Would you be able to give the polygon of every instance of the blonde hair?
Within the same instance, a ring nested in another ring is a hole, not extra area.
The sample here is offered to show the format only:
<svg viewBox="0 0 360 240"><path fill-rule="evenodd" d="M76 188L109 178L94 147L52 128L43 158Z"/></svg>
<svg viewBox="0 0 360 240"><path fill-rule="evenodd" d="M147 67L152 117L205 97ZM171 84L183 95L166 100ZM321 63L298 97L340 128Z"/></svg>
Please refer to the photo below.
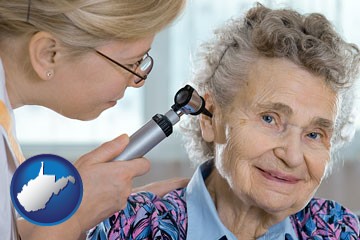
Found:
<svg viewBox="0 0 360 240"><path fill-rule="evenodd" d="M183 8L185 0L78 0L10 0L0 0L0 42L13 37L26 35L30 35L35 32L42 31L50 32L61 41L67 47L77 50L96 47L110 40L117 40L130 41L139 39L157 33L173 21L179 14Z"/></svg>

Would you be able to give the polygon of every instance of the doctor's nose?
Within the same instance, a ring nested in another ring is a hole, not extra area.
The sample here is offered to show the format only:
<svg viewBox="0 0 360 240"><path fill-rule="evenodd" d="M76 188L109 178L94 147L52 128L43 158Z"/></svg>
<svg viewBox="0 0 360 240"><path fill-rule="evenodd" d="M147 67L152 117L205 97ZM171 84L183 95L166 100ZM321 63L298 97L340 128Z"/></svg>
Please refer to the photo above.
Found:
<svg viewBox="0 0 360 240"><path fill-rule="evenodd" d="M128 86L135 88L139 88L145 85L145 81L143 80L139 82L137 81L139 78L135 76L131 76L128 81Z"/></svg>

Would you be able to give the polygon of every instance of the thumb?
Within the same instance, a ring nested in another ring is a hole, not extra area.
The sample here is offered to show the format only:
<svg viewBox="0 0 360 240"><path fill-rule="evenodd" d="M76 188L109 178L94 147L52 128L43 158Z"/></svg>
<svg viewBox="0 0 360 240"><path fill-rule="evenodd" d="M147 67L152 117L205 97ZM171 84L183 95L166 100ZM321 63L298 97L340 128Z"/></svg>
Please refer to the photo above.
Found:
<svg viewBox="0 0 360 240"><path fill-rule="evenodd" d="M129 143L129 139L128 135L124 134L123 134L118 137L108 142L104 143L100 146L94 150L82 156L77 162L77 164L81 164L81 163L86 161L87 164L94 164L103 162L107 162L111 161L123 151L128 144Z"/></svg>

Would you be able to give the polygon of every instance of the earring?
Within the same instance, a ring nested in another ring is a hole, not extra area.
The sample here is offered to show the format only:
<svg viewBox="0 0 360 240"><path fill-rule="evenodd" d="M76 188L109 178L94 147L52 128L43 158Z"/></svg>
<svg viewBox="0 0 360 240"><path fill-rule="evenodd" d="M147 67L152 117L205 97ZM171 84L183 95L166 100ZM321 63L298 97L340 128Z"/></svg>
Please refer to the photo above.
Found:
<svg viewBox="0 0 360 240"><path fill-rule="evenodd" d="M46 77L47 75L48 79L51 79L53 77L54 71L52 70L47 70L46 73Z"/></svg>

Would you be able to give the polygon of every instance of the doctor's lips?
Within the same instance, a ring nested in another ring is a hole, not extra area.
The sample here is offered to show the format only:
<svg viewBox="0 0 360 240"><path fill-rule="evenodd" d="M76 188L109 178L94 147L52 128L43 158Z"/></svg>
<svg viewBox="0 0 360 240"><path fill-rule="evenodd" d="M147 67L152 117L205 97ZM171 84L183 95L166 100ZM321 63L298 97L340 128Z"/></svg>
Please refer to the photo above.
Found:
<svg viewBox="0 0 360 240"><path fill-rule="evenodd" d="M291 184L295 184L300 181L300 179L296 177L290 175L284 174L280 172L269 170L264 170L260 168L256 167L264 177L270 180L282 182Z"/></svg>

